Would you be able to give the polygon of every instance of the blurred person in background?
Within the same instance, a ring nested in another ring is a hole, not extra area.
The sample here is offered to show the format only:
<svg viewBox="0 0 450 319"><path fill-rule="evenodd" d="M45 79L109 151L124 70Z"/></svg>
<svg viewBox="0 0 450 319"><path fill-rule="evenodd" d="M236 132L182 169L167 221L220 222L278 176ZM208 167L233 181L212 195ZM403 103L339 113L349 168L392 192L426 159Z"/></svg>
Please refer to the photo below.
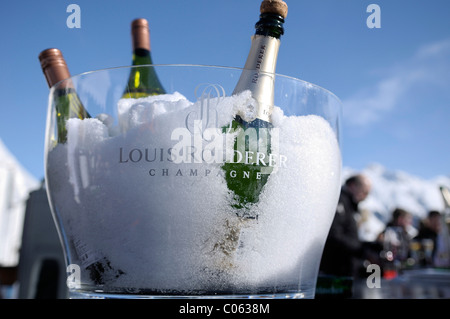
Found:
<svg viewBox="0 0 450 319"><path fill-rule="evenodd" d="M380 233L377 240L383 248L381 252L383 273L383 276L388 279L396 278L399 270L406 267L408 259L410 256L410 249L412 240L418 233L416 228L412 226L413 217L411 213L404 209L400 208L396 208L392 213L392 219L387 223L385 228L382 233Z"/></svg>
<svg viewBox="0 0 450 319"><path fill-rule="evenodd" d="M358 234L357 217L360 213L358 206L368 195L371 189L371 181L364 175L358 174L348 178L345 182L342 188L335 216L330 229L323 252L320 268L321 274L340 276L356 277L365 258L367 258L367 247L360 239Z"/></svg>
<svg viewBox="0 0 450 319"><path fill-rule="evenodd" d="M438 236L441 230L442 224L442 217L440 212L433 210L430 211L425 219L421 221L419 228L418 235L413 239L420 241L427 240L431 240L433 244L432 251L432 259L435 255L438 247Z"/></svg>
<svg viewBox="0 0 450 319"><path fill-rule="evenodd" d="M418 233L417 229L412 225L413 217L411 213L404 209L400 208L396 208L392 213L392 219L387 223L384 231L378 236L378 240L382 242L385 236L386 230L392 228L396 228L399 232L406 243L409 247L409 241L415 237Z"/></svg>

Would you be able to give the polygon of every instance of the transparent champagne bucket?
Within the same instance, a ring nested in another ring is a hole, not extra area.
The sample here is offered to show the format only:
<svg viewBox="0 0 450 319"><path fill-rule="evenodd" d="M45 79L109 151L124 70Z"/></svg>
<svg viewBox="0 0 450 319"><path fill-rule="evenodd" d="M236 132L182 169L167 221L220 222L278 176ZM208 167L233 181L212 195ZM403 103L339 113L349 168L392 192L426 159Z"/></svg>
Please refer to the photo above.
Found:
<svg viewBox="0 0 450 319"><path fill-rule="evenodd" d="M57 84L50 89L45 150L46 183L53 215L64 249L68 269L68 284L71 298L239 298L246 297L313 298L322 251L335 211L340 189L341 161L339 142L341 103L335 95L315 85L293 78L280 75L260 74L274 79L274 108L271 116L270 153L263 157L257 152L242 150L239 155L243 161L260 165L263 169L260 173L224 170L224 163L238 153L234 148L235 132L226 129L238 110L251 117L253 102L248 92L232 95L233 90L243 70L237 68L185 65L152 65L167 94L137 99L122 99L131 67L108 69L78 75ZM235 178L249 187L259 182L260 174L269 174L267 181L258 194L258 201L240 208L233 205L234 197L227 184L227 178ZM61 126L58 104L63 93L76 92L88 116L83 119L71 117Z"/></svg>

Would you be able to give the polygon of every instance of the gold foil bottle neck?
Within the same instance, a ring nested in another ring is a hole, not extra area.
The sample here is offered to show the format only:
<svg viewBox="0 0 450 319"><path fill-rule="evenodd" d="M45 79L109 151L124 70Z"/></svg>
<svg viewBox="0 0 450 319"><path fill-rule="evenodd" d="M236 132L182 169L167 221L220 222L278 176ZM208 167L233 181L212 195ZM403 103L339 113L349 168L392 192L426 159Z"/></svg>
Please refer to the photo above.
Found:
<svg viewBox="0 0 450 319"><path fill-rule="evenodd" d="M43 51L39 54L39 58L41 65L42 70L47 81L49 87L51 87L55 84L65 79L70 78L70 73L64 58L60 50L55 48L51 48Z"/></svg>
<svg viewBox="0 0 450 319"><path fill-rule="evenodd" d="M133 43L133 50L140 49L145 49L149 51L150 51L150 33L148 21L146 19L140 18L141 19L136 19L132 21L131 28Z"/></svg>

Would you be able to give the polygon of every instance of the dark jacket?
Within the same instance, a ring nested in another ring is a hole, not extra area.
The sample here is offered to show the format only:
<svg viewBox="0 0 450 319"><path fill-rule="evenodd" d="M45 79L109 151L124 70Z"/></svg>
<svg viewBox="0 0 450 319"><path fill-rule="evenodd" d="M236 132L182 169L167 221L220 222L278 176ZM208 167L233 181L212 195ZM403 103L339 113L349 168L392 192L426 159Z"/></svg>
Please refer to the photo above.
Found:
<svg viewBox="0 0 450 319"><path fill-rule="evenodd" d="M323 273L328 274L342 276L353 276L356 274L358 262L363 254L363 246L358 236L358 230L357 223L354 215L359 213L358 208L358 204L354 202L350 193L343 188L341 192L335 216L328 235L322 257L320 269Z"/></svg>
<svg viewBox="0 0 450 319"><path fill-rule="evenodd" d="M432 259L435 255L437 250L437 246L438 242L437 243L438 234L433 230L428 227L422 223L421 222L417 236L413 239L420 241L424 239L429 239L433 241Z"/></svg>

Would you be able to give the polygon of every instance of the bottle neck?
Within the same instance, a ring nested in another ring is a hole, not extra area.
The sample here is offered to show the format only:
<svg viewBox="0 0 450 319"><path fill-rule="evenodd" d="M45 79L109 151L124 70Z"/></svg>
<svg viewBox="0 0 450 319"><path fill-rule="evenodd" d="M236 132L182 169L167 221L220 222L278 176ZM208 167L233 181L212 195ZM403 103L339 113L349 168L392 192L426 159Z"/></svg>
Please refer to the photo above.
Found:
<svg viewBox="0 0 450 319"><path fill-rule="evenodd" d="M136 49L134 49L133 54L132 61L132 65L140 65L153 64L150 51L146 49L138 48Z"/></svg>
<svg viewBox="0 0 450 319"><path fill-rule="evenodd" d="M254 109L248 112L240 112L239 116L246 122L250 122L257 119L271 123L271 114L273 109L274 99L274 76L280 43L280 40L274 37L255 34L252 38L252 43L250 51L240 78L234 90L233 94L237 94L246 90L250 90L253 98L258 104L250 107Z"/></svg>
<svg viewBox="0 0 450 319"><path fill-rule="evenodd" d="M134 19L131 25L132 46L133 50L133 58L132 65L139 65L152 64L151 54L150 37L150 32L148 22L146 19Z"/></svg>
<svg viewBox="0 0 450 319"><path fill-rule="evenodd" d="M253 78L251 80L251 84L256 85L260 84L260 78L257 73L261 72L268 73L275 73L278 54L279 49L280 45L280 40L276 38L268 36L259 35L255 34L252 38L251 46L250 51L243 69L256 71Z"/></svg>
<svg viewBox="0 0 450 319"><path fill-rule="evenodd" d="M274 76L280 43L279 37L284 33L283 25L284 21L282 16L272 13L262 13L259 20L255 26L256 31L253 37L250 51L240 78L234 90L233 94L237 94L249 89L257 105L250 105L249 110L241 112L237 115L246 122L250 122L258 119L267 122L271 122L271 115L273 110L274 98Z"/></svg>
<svg viewBox="0 0 450 319"><path fill-rule="evenodd" d="M260 15L260 19L255 25L255 30L256 28L255 34L258 35L269 36L274 37L278 39L284 34L284 28L283 26L284 22L284 18L278 14L270 13L264 13Z"/></svg>
<svg viewBox="0 0 450 319"><path fill-rule="evenodd" d="M284 32L283 24L284 20L282 16L272 13L262 13L259 20L255 25L255 34L252 38L252 46L244 68L247 69L253 69L262 72L275 73L276 65L280 43L280 37ZM253 80L256 85L258 79Z"/></svg>
<svg viewBox="0 0 450 319"><path fill-rule="evenodd" d="M70 78L70 74L66 66L62 65L53 65L48 67L44 70L44 74L48 84L49 88L50 88L60 81ZM68 80L63 83L61 83L60 87L63 88L72 88L71 82Z"/></svg>
<svg viewBox="0 0 450 319"><path fill-rule="evenodd" d="M46 79L49 88L61 81L70 78L70 73L61 52L57 49L48 49L40 52L39 58L41 65L42 70ZM67 81L61 85L65 86L69 85L69 81Z"/></svg>
<svg viewBox="0 0 450 319"><path fill-rule="evenodd" d="M147 20L143 19L137 19L132 22L131 30L132 36L132 42L133 50L142 49L149 51L151 50L150 43L150 32Z"/></svg>

